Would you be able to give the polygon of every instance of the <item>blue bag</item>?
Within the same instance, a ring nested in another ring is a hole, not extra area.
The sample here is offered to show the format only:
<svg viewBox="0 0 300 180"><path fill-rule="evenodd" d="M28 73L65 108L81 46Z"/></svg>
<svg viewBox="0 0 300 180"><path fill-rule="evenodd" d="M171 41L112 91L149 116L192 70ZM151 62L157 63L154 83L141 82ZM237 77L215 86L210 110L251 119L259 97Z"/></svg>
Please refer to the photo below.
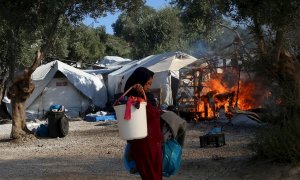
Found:
<svg viewBox="0 0 300 180"><path fill-rule="evenodd" d="M125 168L127 171L132 172L136 169L136 164L134 160L132 158L131 160L129 149L130 151L130 145L131 144L127 143L125 149L125 151L123 157L123 163L125 167Z"/></svg>
<svg viewBox="0 0 300 180"><path fill-rule="evenodd" d="M182 148L180 144L174 139L173 138L162 144L162 155L163 161L162 168L163 174L161 175L168 177L172 175L175 175L179 169L181 164ZM135 168L136 170L136 164L134 160L130 158L129 154L130 144L126 144L126 145L123 157L123 163L127 171L132 172ZM137 174L139 173L134 173Z"/></svg>
<svg viewBox="0 0 300 180"><path fill-rule="evenodd" d="M42 137L48 137L49 135L49 131L48 126L44 124L40 124L36 131L37 136Z"/></svg>
<svg viewBox="0 0 300 180"><path fill-rule="evenodd" d="M163 150L162 148L163 158L163 168L162 166L163 172L163 176L170 177L168 176L174 175L177 173L180 167L181 163L182 152L182 148L180 144L174 139L172 138L163 144Z"/></svg>
<svg viewBox="0 0 300 180"><path fill-rule="evenodd" d="M51 111L55 110L59 110L61 107L62 106L58 104L54 104L50 106L49 109Z"/></svg>

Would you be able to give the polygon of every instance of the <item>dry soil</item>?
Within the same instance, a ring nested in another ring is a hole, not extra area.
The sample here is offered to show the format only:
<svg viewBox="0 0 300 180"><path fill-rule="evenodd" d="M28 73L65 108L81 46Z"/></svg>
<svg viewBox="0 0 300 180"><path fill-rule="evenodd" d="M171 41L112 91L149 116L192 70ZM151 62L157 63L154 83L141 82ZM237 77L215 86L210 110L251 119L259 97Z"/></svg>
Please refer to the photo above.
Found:
<svg viewBox="0 0 300 180"><path fill-rule="evenodd" d="M0 125L0 179L88 179L140 179L139 175L133 175L126 171L122 162L122 158L126 142L118 137L118 128L116 122L111 121L103 122L70 121L70 125L69 134L63 138L39 138L35 141L18 144L11 142L10 138L11 124L4 124ZM259 161L252 158L254 154L249 150L248 146L257 131L258 127L232 126L225 126L223 130L225 134L226 145L217 148L212 146L203 148L200 148L199 136L206 134L212 127L212 123L202 123L200 124L188 123L185 145L183 149L182 162L180 170L176 175L169 177L164 177L163 179L177 180L191 179L200 180L229 179L233 180L238 179L268 179L272 180L281 179L300 179L300 166L273 163L268 161Z"/></svg>

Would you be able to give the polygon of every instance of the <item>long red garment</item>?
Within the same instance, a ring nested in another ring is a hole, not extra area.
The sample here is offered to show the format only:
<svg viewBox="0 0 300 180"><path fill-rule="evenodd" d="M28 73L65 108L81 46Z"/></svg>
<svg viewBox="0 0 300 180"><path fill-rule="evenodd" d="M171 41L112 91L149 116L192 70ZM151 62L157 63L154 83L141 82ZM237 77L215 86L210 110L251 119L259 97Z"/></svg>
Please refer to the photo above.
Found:
<svg viewBox="0 0 300 180"><path fill-rule="evenodd" d="M147 137L142 139L134 140L129 141L131 148L131 154L136 163L137 169L143 180L162 180L162 143L161 145L162 136L160 126L160 113L157 107L153 106L148 102L146 107L147 115L147 125L148 133Z"/></svg>

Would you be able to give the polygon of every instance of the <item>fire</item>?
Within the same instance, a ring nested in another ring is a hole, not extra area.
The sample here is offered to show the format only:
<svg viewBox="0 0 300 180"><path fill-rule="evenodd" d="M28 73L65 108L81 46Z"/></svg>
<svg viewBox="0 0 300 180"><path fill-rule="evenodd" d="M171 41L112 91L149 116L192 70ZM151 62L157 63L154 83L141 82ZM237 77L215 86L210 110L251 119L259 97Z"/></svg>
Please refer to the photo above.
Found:
<svg viewBox="0 0 300 180"><path fill-rule="evenodd" d="M249 82L245 83L240 82L241 84L241 86L239 90L238 105L239 109L244 110L257 108L258 105L256 100L254 98L255 86L253 82Z"/></svg>
<svg viewBox="0 0 300 180"><path fill-rule="evenodd" d="M221 79L212 79L206 83L205 84L204 82L205 86L209 87L209 89L217 91L217 93L221 93L229 91L227 89L229 88L225 85L227 84L222 84L220 80Z"/></svg>
<svg viewBox="0 0 300 180"><path fill-rule="evenodd" d="M237 74L233 75L229 75L225 73L212 75L210 79L202 84L203 88L201 93L202 95L198 104L197 111L201 113L201 117L216 117L218 113L222 108L226 112L230 112L230 109L237 108L241 110L247 110L256 108L260 107L264 98L263 98L265 94L263 89L253 81L251 81L239 78Z"/></svg>

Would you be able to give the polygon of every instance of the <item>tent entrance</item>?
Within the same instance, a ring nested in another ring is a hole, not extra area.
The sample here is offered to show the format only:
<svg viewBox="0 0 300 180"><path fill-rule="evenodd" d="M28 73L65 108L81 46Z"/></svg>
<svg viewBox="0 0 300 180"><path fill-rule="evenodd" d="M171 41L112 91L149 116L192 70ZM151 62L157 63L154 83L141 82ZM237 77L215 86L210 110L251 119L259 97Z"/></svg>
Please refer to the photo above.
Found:
<svg viewBox="0 0 300 180"><path fill-rule="evenodd" d="M74 86L61 72L57 71L57 72L54 77L44 89L42 93L40 95L27 109L28 111L37 113L37 117L42 117L52 104L59 104L64 106L67 110L66 114L71 117L78 117L80 113L86 110L91 102L90 102L89 98L85 96L79 91Z"/></svg>

